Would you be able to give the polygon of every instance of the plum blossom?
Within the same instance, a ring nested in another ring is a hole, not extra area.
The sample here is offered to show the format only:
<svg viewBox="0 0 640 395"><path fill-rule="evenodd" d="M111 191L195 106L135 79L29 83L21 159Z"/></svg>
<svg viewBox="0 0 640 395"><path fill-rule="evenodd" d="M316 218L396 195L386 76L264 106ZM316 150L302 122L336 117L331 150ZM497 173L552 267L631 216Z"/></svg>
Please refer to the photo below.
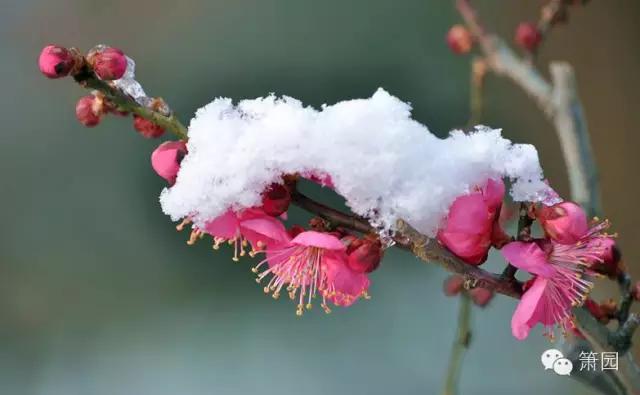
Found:
<svg viewBox="0 0 640 395"><path fill-rule="evenodd" d="M494 241L504 240L506 236L499 225L498 219L505 191L505 187L502 180L489 179L483 189L478 188L469 194L458 197L451 206L447 217L437 236L439 241L458 257L470 264L479 265L485 261L489 250Z"/></svg>
<svg viewBox="0 0 640 395"><path fill-rule="evenodd" d="M279 220L267 214L261 208L252 208L237 212L230 210L218 217L207 222L203 228L193 226L187 245L192 245L206 234L213 237L213 249L217 250L222 243L226 242L234 247L233 261L238 262L240 257L247 255L254 256L269 245L285 242L289 237L285 227ZM176 228L180 231L191 222L189 218L185 218Z"/></svg>
<svg viewBox="0 0 640 395"><path fill-rule="evenodd" d="M312 309L312 300L318 296L322 298L321 307L327 314L331 311L329 303L339 306L348 306L354 303L359 297L368 297L367 291L370 283L366 274L354 271L347 264L346 246L336 235L315 231L303 231L287 242L279 245L268 246L265 252L267 257L251 270L259 275L256 281L260 283L268 277L269 281L264 287L265 293L271 293L274 299L278 298L283 290L287 291L290 299L296 301L297 305L296 314L301 317L305 310Z"/></svg>
<svg viewBox="0 0 640 395"><path fill-rule="evenodd" d="M501 251L506 260L513 265L534 275L535 276L524 293L513 315L511 324L513 336L520 340L526 339L531 328L540 323L545 327L546 335L553 337L553 327L557 325L564 331L573 329L571 308L582 305L593 286L592 278L598 276L593 267L605 260L608 246L607 238L603 232L610 225L606 221L593 225L575 244L563 244L551 239L540 239L529 242L515 241L504 246Z"/></svg>

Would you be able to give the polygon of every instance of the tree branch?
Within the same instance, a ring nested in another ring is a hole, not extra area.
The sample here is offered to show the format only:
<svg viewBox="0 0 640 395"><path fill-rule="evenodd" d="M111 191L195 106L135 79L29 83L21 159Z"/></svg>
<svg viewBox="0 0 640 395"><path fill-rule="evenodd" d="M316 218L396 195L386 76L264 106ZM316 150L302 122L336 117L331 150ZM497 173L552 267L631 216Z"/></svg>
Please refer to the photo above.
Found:
<svg viewBox="0 0 640 395"><path fill-rule="evenodd" d="M511 80L533 99L549 120L553 123L561 145L569 173L572 199L586 208L589 215L596 215L600 210L600 201L598 179L592 153L587 126L577 92L573 68L567 62L553 62L550 66L553 84L546 80L533 65L520 57L499 37L486 33L469 1L465 0L457 0L457 9L479 44L490 71Z"/></svg>

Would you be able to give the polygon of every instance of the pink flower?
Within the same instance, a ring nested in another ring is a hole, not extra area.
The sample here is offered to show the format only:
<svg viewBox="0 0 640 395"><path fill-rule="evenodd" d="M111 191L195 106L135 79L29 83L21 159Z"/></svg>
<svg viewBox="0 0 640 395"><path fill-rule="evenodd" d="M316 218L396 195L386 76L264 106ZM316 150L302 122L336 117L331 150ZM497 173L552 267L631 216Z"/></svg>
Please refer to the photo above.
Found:
<svg viewBox="0 0 640 395"><path fill-rule="evenodd" d="M532 242L512 242L502 247L502 254L509 263L536 276L524 293L513 315L511 324L513 336L520 340L527 338L531 328L540 322L546 329L546 334L553 338L553 328L556 324L564 331L573 329L571 307L582 305L594 284L589 278L596 275L592 268L593 263L602 261L605 245L594 242L603 237L598 234L604 227L596 226L577 243L570 245L558 243L552 240L539 240Z"/></svg>
<svg viewBox="0 0 640 395"><path fill-rule="evenodd" d="M438 233L438 240L452 252L466 262L475 265L483 263L486 259L488 251L494 241L505 237L498 223L498 219L505 190L504 184L501 179L496 180L490 179L484 189L475 191L470 194L458 197L451 206L443 227Z"/></svg>
<svg viewBox="0 0 640 395"><path fill-rule="evenodd" d="M217 250L224 241L234 246L234 255L232 260L238 262L239 258L247 254L246 249L250 246L249 255L253 256L271 244L282 244L289 240L289 236L283 224L275 218L266 214L261 209L254 208L242 210L238 213L231 210L210 221L206 222L204 228L193 227L187 244L192 245L206 234L213 236L213 249ZM181 232L186 225L191 222L190 218L186 218L175 228Z"/></svg>
<svg viewBox="0 0 640 395"><path fill-rule="evenodd" d="M171 186L175 183L178 172L180 168L180 163L187 151L186 145L184 141L166 141L159 145L153 152L151 156L151 164L156 173L167 181Z"/></svg>
<svg viewBox="0 0 640 395"><path fill-rule="evenodd" d="M314 231L307 231L300 233L288 242L277 246L269 246L266 251L266 258L251 270L258 275L258 283L270 275L270 280L264 288L265 293L273 292L272 296L277 299L284 288L288 292L290 299L297 301L297 309L295 313L299 316L312 307L312 299L318 295L322 297L321 306L326 313L331 312L328 302L338 306L348 306L352 304L360 297L368 297L367 292L369 285L369 280L366 274L353 271L347 264L346 246L335 235ZM263 266L268 267L260 272Z"/></svg>
<svg viewBox="0 0 640 395"><path fill-rule="evenodd" d="M253 256L258 252L272 244L280 244L290 240L285 227L279 220L265 213L260 209L245 209L239 213L229 210L224 214L205 224L204 232L210 234L214 239L213 249L218 249L221 243L226 242L234 246L234 253L233 260L238 261L240 257L246 254L245 250L250 244L251 248L248 255Z"/></svg>
<svg viewBox="0 0 640 395"><path fill-rule="evenodd" d="M557 242L565 244L573 244L583 237L589 229L589 226L586 214L580 206L572 202L567 201L549 207L545 206L537 210L537 217L547 236Z"/></svg>

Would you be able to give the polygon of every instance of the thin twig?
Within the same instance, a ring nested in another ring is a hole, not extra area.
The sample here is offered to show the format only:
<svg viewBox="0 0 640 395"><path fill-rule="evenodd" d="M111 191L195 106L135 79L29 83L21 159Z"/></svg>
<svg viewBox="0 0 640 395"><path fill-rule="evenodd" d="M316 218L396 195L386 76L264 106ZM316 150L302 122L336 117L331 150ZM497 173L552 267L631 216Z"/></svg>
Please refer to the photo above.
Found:
<svg viewBox="0 0 640 395"><path fill-rule="evenodd" d="M458 392L458 384L465 352L469 347L471 339L471 300L467 292L462 292L459 299L459 303L458 326L455 339L452 348L445 384L442 395L456 395Z"/></svg>
<svg viewBox="0 0 640 395"><path fill-rule="evenodd" d="M107 82L99 79L95 75L86 65L78 74L74 75L74 79L81 85L87 88L97 90L104 94L109 101L119 107L119 110L130 112L140 116L151 121L174 134L180 139L187 139L187 129L174 114L163 114L146 107L142 106L129 96L119 89L112 86Z"/></svg>

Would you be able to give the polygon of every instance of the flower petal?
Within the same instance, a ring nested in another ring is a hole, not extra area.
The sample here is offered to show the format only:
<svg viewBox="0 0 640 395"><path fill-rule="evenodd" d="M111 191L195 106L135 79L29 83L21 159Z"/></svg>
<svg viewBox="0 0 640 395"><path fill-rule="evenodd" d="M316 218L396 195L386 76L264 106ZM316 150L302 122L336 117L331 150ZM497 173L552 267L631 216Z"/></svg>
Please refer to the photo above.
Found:
<svg viewBox="0 0 640 395"><path fill-rule="evenodd" d="M516 241L507 244L501 248L501 252L503 256L510 264L528 272L534 274L544 277L549 278L553 275L555 271L553 267L549 262L546 253L534 242L524 242Z"/></svg>
<svg viewBox="0 0 640 395"><path fill-rule="evenodd" d="M534 281L532 286L524 293L513 314L511 324L512 332L513 336L519 340L524 340L528 335L532 327L537 323L541 321L540 315L541 311L540 307L544 297L544 293L547 285L548 280L538 276Z"/></svg>
<svg viewBox="0 0 640 395"><path fill-rule="evenodd" d="M265 217L246 220L240 222L240 228L243 236L255 247L257 247L258 242L263 242L266 246L275 243L284 243L289 242L290 238L283 224L275 218L265 215Z"/></svg>
<svg viewBox="0 0 640 395"><path fill-rule="evenodd" d="M322 248L330 250L345 250L346 246L336 237L332 235L325 233L314 231L306 231L297 235L291 242L293 244Z"/></svg>
<svg viewBox="0 0 640 395"><path fill-rule="evenodd" d="M226 239L232 239L239 236L239 221L237 215L232 210L228 210L226 213L206 223L204 231L215 237L220 237Z"/></svg>
<svg viewBox="0 0 640 395"><path fill-rule="evenodd" d="M483 192L486 203L490 210L495 212L502 205L505 192L505 187L504 182L500 179L489 179L485 188Z"/></svg>

